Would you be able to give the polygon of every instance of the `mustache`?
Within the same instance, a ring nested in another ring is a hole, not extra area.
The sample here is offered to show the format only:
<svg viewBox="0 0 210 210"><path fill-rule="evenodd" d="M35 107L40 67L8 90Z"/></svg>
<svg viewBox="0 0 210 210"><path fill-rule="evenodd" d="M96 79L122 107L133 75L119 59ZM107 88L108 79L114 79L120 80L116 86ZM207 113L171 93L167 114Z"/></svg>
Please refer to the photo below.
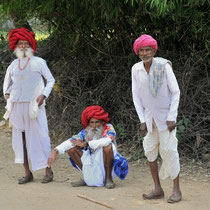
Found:
<svg viewBox="0 0 210 210"><path fill-rule="evenodd" d="M93 139L94 135L96 139L97 139L101 138L103 130L103 126L101 125L98 129L97 127L95 128L88 127L87 130L87 135L89 139Z"/></svg>
<svg viewBox="0 0 210 210"><path fill-rule="evenodd" d="M15 55L20 59L24 57L25 54L28 58L29 57L33 56L34 51L33 50L31 47L26 49L20 49L19 47L15 47L17 48L14 50Z"/></svg>
<svg viewBox="0 0 210 210"><path fill-rule="evenodd" d="M99 128L90 128L90 131L96 132L102 130Z"/></svg>

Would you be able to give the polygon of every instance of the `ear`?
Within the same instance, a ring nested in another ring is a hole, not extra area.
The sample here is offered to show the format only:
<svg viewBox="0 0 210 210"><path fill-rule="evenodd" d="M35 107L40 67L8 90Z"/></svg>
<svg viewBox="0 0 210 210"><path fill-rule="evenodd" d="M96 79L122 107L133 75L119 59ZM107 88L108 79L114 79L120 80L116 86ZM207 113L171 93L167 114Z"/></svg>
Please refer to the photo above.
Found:
<svg viewBox="0 0 210 210"><path fill-rule="evenodd" d="M157 51L157 50L153 48L153 57L154 57Z"/></svg>

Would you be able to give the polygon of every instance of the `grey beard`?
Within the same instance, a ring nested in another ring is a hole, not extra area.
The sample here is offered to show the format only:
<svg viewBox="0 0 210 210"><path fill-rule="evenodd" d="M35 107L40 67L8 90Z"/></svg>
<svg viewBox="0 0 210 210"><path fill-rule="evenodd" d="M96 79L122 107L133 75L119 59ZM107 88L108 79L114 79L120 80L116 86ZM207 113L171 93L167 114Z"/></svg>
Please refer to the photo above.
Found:
<svg viewBox="0 0 210 210"><path fill-rule="evenodd" d="M98 128L91 128L89 125L87 128L87 135L88 139L94 140L93 139L93 137L97 139L100 139L102 136L103 129L103 125L102 125Z"/></svg>
<svg viewBox="0 0 210 210"><path fill-rule="evenodd" d="M19 47L16 47L15 51L14 49L14 52L17 57L17 58L21 59L25 57L24 56L28 57L29 58L33 56L33 49L31 47L27 49L26 50L26 51L21 50Z"/></svg>
<svg viewBox="0 0 210 210"><path fill-rule="evenodd" d="M141 60L145 63L147 63L151 61L152 59L152 57L148 57L150 58L144 58Z"/></svg>

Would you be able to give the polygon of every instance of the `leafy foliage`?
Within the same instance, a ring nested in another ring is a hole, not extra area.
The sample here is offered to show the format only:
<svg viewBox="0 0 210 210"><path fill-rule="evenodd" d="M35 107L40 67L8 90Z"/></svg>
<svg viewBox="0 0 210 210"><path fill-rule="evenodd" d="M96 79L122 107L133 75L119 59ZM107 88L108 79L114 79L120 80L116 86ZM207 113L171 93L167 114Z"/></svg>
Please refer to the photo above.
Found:
<svg viewBox="0 0 210 210"><path fill-rule="evenodd" d="M54 91L50 99L51 105L49 107L51 127L53 131L53 136L57 136L57 131L63 138L79 129L80 121L78 117L87 105L100 104L109 112L113 123L118 131L120 143L125 143L133 150L138 150L143 155L142 143L139 131L139 120L133 107L130 84L130 70L132 66L139 59L133 54L132 46L135 39L143 33L150 34L158 40L159 48L158 55L167 58L172 61L174 70L182 92L177 130L180 143L181 152L200 158L203 147L210 148L209 129L210 120L209 105L210 90L209 67L209 0L87 0L83 1L73 0L0 0L0 5L4 14L11 15L17 26L24 26L29 19L36 18L43 24L47 24L52 33L48 40L40 43L41 49L37 52L48 61L57 81ZM196 147L193 143L198 139L202 142Z"/></svg>

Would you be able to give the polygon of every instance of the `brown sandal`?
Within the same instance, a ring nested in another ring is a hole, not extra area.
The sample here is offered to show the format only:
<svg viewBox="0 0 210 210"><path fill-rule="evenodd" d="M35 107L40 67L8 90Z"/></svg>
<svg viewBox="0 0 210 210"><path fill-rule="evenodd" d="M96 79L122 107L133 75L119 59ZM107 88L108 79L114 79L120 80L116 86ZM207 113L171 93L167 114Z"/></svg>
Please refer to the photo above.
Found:
<svg viewBox="0 0 210 210"><path fill-rule="evenodd" d="M33 181L33 175L32 172L30 176L26 176L21 178L18 180L18 184L25 184Z"/></svg>
<svg viewBox="0 0 210 210"><path fill-rule="evenodd" d="M164 197L164 192L163 190L161 194L155 194L153 190L152 191L152 192L148 194L143 194L142 197L143 195L143 199L151 200L152 199L160 199Z"/></svg>
<svg viewBox="0 0 210 210"><path fill-rule="evenodd" d="M52 181L53 179L53 171L51 175L46 174L43 179L42 182L43 183L48 183Z"/></svg>
<svg viewBox="0 0 210 210"><path fill-rule="evenodd" d="M75 182L71 182L71 185L74 187L86 186L87 185L84 180L85 179L80 179L80 180Z"/></svg>

